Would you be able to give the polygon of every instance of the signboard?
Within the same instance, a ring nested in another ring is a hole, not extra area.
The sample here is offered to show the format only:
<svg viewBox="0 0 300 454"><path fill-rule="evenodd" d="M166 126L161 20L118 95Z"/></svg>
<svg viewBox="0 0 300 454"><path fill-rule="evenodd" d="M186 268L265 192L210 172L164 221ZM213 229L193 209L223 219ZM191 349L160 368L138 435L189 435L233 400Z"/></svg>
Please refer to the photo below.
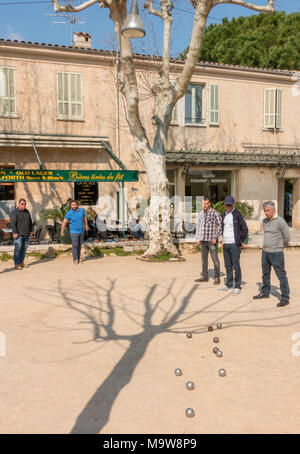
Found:
<svg viewBox="0 0 300 454"><path fill-rule="evenodd" d="M138 171L134 170L52 170L44 169L40 170L14 169L0 169L0 183L3 182L130 182L134 182L138 181Z"/></svg>
<svg viewBox="0 0 300 454"><path fill-rule="evenodd" d="M93 182L75 182L75 200L78 200L83 205L96 205L98 198L98 184Z"/></svg>

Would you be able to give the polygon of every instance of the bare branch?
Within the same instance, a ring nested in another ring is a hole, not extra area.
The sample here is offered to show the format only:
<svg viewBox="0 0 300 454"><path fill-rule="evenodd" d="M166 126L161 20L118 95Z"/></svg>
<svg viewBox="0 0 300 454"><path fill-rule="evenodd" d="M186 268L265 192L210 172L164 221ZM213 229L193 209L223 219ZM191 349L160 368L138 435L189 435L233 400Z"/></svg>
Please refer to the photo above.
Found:
<svg viewBox="0 0 300 454"><path fill-rule="evenodd" d="M100 3L100 6L104 6L106 5L101 5L101 3L106 3L99 0L89 0L81 4L82 5L75 6L68 4L64 6L60 4L58 0L52 0L55 12L59 13L62 12L78 12L83 10L94 4L99 3Z"/></svg>
<svg viewBox="0 0 300 454"><path fill-rule="evenodd" d="M274 4L274 0L268 0L268 5L264 6L255 5L246 1L242 0L215 0L212 6L216 6L222 4L233 4L237 5L263 13L267 13L271 14L276 11L275 10Z"/></svg>
<svg viewBox="0 0 300 454"><path fill-rule="evenodd" d="M162 18L162 12L161 10L157 10L153 5L153 0L146 0L144 7L146 9L148 9L150 15L151 14Z"/></svg>

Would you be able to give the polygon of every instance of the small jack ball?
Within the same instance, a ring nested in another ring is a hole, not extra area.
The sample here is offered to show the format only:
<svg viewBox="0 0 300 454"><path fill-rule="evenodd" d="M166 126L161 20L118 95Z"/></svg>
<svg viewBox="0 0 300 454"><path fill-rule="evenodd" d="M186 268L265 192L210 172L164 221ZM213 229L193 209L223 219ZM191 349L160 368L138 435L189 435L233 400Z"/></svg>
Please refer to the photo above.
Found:
<svg viewBox="0 0 300 454"><path fill-rule="evenodd" d="M181 376L182 374L182 370L180 368L176 368L178 369L175 369L175 375L177 376Z"/></svg>
<svg viewBox="0 0 300 454"><path fill-rule="evenodd" d="M222 323L217 323L217 327L218 329L222 329Z"/></svg>
<svg viewBox="0 0 300 454"><path fill-rule="evenodd" d="M218 347L216 347L213 349L213 353L215 353L215 354L219 351Z"/></svg>
<svg viewBox="0 0 300 454"><path fill-rule="evenodd" d="M192 338L192 334L193 333L189 332L186 334L187 338Z"/></svg>
<svg viewBox="0 0 300 454"><path fill-rule="evenodd" d="M209 332L213 331L213 326L209 325L211 326L208 326L208 330Z"/></svg>
<svg viewBox="0 0 300 454"><path fill-rule="evenodd" d="M226 376L226 372L225 369L220 369L219 371L219 375L222 377Z"/></svg>
<svg viewBox="0 0 300 454"><path fill-rule="evenodd" d="M214 337L213 342L215 343L219 343L219 338L218 337Z"/></svg>
<svg viewBox="0 0 300 454"><path fill-rule="evenodd" d="M185 412L186 416L190 418L194 417L195 415L195 413L193 409L191 408L187 408Z"/></svg>

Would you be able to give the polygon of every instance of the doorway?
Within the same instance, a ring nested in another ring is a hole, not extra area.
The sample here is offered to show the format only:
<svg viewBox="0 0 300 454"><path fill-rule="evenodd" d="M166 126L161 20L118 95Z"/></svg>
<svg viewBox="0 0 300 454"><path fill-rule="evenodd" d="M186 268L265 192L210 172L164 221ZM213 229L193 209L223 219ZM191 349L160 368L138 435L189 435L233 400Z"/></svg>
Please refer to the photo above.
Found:
<svg viewBox="0 0 300 454"><path fill-rule="evenodd" d="M291 179L285 179L284 182L284 216L283 216L285 220L289 226L292 226L292 218L293 206L292 202L293 186L293 180Z"/></svg>

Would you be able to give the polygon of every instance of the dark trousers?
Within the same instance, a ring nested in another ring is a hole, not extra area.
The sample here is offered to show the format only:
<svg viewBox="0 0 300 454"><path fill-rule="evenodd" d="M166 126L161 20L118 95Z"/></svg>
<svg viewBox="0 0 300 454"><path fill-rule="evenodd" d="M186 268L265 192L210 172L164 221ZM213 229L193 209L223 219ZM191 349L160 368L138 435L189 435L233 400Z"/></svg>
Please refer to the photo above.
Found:
<svg viewBox="0 0 300 454"><path fill-rule="evenodd" d="M28 246L29 244L29 235L19 235L17 239L14 239L14 262L16 266L19 265L23 264Z"/></svg>
<svg viewBox="0 0 300 454"><path fill-rule="evenodd" d="M214 244L213 245L211 241L201 241L200 244L201 249L202 265L202 273L203 277L208 278L208 253L210 252L212 259L214 264L215 278L219 278L220 276L220 264L218 256L218 243Z"/></svg>
<svg viewBox="0 0 300 454"><path fill-rule="evenodd" d="M84 233L79 234L75 233L71 233L70 236L71 236L72 246L73 261L75 262L79 262L80 261L80 257L81 249L84 239Z"/></svg>
<svg viewBox="0 0 300 454"><path fill-rule="evenodd" d="M282 299L289 300L290 295L290 291L287 276L285 269L284 256L284 252L277 252L271 253L262 251L262 267L263 277L262 275L263 285L260 291L265 295L269 295L271 288L271 282L270 278L272 266L280 283L280 287Z"/></svg>
<svg viewBox="0 0 300 454"><path fill-rule="evenodd" d="M235 280L235 288L241 288L241 284L242 276L241 272L240 261L241 247L238 247L234 244L223 244L223 252L224 260L226 271L227 279L226 284L228 288L233 288L233 270L235 274L234 278Z"/></svg>

